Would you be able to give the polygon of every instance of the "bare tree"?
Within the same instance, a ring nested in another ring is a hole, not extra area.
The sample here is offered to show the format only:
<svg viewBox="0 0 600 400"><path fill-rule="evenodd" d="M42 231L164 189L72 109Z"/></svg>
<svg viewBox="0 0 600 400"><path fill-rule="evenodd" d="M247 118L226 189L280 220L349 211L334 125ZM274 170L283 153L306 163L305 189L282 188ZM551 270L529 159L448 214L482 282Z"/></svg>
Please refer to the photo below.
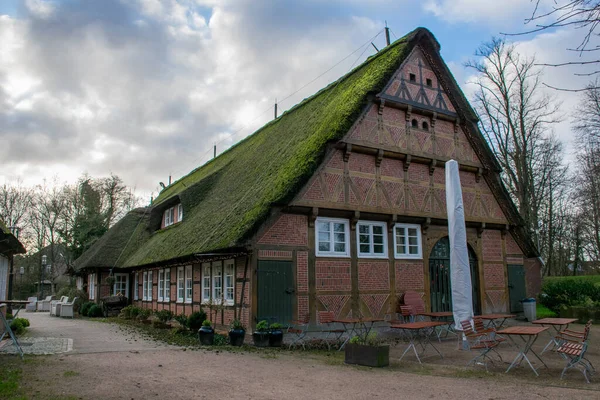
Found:
<svg viewBox="0 0 600 400"><path fill-rule="evenodd" d="M540 211L544 206L550 192L555 192L565 179L565 170L561 163L562 144L552 135L552 127L559 119L558 112L560 104L541 90L541 70L535 66L535 59L522 57L516 50L515 45L507 44L504 40L495 38L490 42L482 45L475 54L480 58L465 65L479 72L475 83L478 88L474 96L474 103L480 118L480 127L496 155L503 170L502 178L508 190L518 206L520 214L524 219L531 234L539 240L540 220Z"/></svg>
<svg viewBox="0 0 600 400"><path fill-rule="evenodd" d="M33 189L23 186L21 179L11 184L6 183L0 186L0 216L5 223L10 227L17 227L22 230L27 227L24 223L28 210L31 205L33 196Z"/></svg>

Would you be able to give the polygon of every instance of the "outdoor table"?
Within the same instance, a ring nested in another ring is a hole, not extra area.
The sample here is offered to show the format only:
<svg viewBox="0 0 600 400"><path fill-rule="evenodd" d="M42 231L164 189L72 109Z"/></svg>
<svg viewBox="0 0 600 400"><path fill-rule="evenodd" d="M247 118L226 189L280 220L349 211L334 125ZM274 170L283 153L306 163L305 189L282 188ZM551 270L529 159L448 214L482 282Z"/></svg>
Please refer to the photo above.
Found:
<svg viewBox="0 0 600 400"><path fill-rule="evenodd" d="M552 327L554 330L556 335L553 335L551 331L548 331L551 337L550 341L548 343L544 348L540 354L542 354L546 351L549 346L552 346L551 349L560 345L556 337L560 331L564 329L568 329L569 324L577 321L577 319L569 318L544 318L531 322L534 324L539 324L545 326Z"/></svg>
<svg viewBox="0 0 600 400"><path fill-rule="evenodd" d="M345 347L346 343L350 340L353 335L362 335L366 338L372 329L375 322L383 322L385 320L381 318L341 318L331 320L335 323L341 323L348 336L338 350L341 351Z"/></svg>
<svg viewBox="0 0 600 400"><path fill-rule="evenodd" d="M436 332L438 339L441 343L441 334L444 330L446 333L444 337L446 338L449 333L456 334L452 328L453 322L454 324L453 317L453 312L448 311L446 312L421 312L416 315L428 317L433 321L438 322L444 322L445 325L440 326L440 330Z"/></svg>
<svg viewBox="0 0 600 400"><path fill-rule="evenodd" d="M400 324L391 324L389 328L398 329L404 331L409 340L409 344L400 358L400 361L406 354L412 348L419 363L422 363L416 348L416 343L422 348L421 357L425 352L426 348L429 344L438 353L441 358L443 358L442 354L432 343L429 338L436 328L447 324L446 322L432 321L418 321L420 322L415 322ZM420 335L421 331L423 331L424 335Z"/></svg>
<svg viewBox="0 0 600 400"><path fill-rule="evenodd" d="M487 314L483 315L476 316L483 320L488 322L485 328L489 328L491 327L497 330L501 329L507 319L514 318L517 316L513 314ZM500 323L497 323L496 320L501 320Z"/></svg>
<svg viewBox="0 0 600 400"><path fill-rule="evenodd" d="M532 353L547 369L548 367L544 362L535 352L532 348L540 333L549 329L549 327L531 326L516 326L512 327L508 327L496 333L503 336L508 336L509 339L515 346L519 350L519 354L515 358L506 371L507 374L515 365L519 365L524 358L537 376L539 375L527 356L527 353ZM522 346L512 337L517 336L522 340Z"/></svg>
<svg viewBox="0 0 600 400"><path fill-rule="evenodd" d="M29 301L25 300L2 300L1 303L6 304L9 306L16 306L16 313L14 309L12 309L12 311L13 319L17 317L20 310L25 306L30 303Z"/></svg>
<svg viewBox="0 0 600 400"><path fill-rule="evenodd" d="M24 358L23 352L21 347L16 337L12 331L10 324L5 317L1 309L7 306L4 301L0 305L0 330L1 328L0 343L6 334L8 334L19 353L22 359Z"/></svg>

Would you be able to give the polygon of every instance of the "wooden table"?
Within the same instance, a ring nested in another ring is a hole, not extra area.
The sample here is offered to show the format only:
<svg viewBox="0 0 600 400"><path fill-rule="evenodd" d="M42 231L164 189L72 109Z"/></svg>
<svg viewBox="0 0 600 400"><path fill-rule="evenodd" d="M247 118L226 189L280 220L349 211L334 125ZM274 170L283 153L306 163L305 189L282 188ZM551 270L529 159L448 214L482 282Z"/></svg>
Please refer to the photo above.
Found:
<svg viewBox="0 0 600 400"><path fill-rule="evenodd" d="M543 326L553 327L555 334L548 330L551 338L540 354L543 354L550 345L552 350L555 346L559 346L559 343L555 336L563 329L568 329L568 325L578 320L577 319L569 318L544 318L531 322L534 324L539 324Z"/></svg>
<svg viewBox="0 0 600 400"><path fill-rule="evenodd" d="M488 314L476 316L477 317L483 320L488 321L488 323L486 327L487 328L493 327L495 329L501 329L507 319L511 318L515 318L517 316L514 314L504 314L499 313L495 314ZM501 320L501 321L498 325L496 322L496 320Z"/></svg>
<svg viewBox="0 0 600 400"><path fill-rule="evenodd" d="M416 315L421 316L429 317L433 321L439 322L443 322L446 324L440 327L440 331L436 330L436 335L441 343L441 335L442 331L446 331L445 338L446 338L450 332L456 336L456 332L452 329L452 324L454 323L453 316L453 312L448 311L446 312L423 312Z"/></svg>
<svg viewBox="0 0 600 400"><path fill-rule="evenodd" d="M512 327L508 327L496 333L503 336L506 335L519 351L519 353L515 358L506 371L507 374L515 365L519 365L524 358L537 376L539 375L527 356L528 353L532 353L546 368L548 368L544 361L531 349L537 338L540 333L549 329L549 327L533 326L516 326ZM517 336L522 340L522 346L512 337Z"/></svg>
<svg viewBox="0 0 600 400"><path fill-rule="evenodd" d="M340 318L332 320L335 323L339 323L343 325L347 335L346 339L340 347L338 351L342 350L353 335L362 336L366 341L366 339L373 327L374 323L385 321L381 318Z"/></svg>
<svg viewBox="0 0 600 400"><path fill-rule="evenodd" d="M445 322L431 321L420 321L418 322L400 324L392 324L389 326L393 329L398 329L404 331L409 339L409 344L400 358L400 361L406 354L412 348L419 363L422 363L416 348L416 343L422 348L421 357L424 353L428 345L432 347L438 353L441 358L443 358L442 354L432 343L429 338L436 328L447 324ZM421 331L423 331L424 335L420 335Z"/></svg>
<svg viewBox="0 0 600 400"><path fill-rule="evenodd" d="M13 318L17 318L17 316L20 310L25 306L30 303L29 301L25 300L2 300L0 303L5 304L9 306L19 306L17 307L16 308L16 312L10 307L13 312L12 311Z"/></svg>

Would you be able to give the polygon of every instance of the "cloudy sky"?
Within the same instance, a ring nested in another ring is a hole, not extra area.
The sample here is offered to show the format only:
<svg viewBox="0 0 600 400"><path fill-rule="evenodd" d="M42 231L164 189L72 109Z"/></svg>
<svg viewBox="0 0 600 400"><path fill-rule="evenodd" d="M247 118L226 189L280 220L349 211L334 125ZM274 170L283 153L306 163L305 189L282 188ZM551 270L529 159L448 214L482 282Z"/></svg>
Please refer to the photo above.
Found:
<svg viewBox="0 0 600 400"><path fill-rule="evenodd" d="M382 30L387 20L394 40L421 25L430 29L441 43L443 56L467 94L472 73L463 67L481 43L502 32L524 31L523 21L533 10L528 0L296 0L0 0L0 184L21 179L28 185L40 184L44 178L73 183L84 172L97 177L115 173L147 200L158 192L158 182L178 178L210 159L215 142L219 153L248 135L272 118L275 99L279 99L279 110L285 110L326 85L375 52L370 42L381 48L386 44ZM557 31L518 37L521 52L549 63L567 59L565 49L578 40L578 31ZM545 82L562 87L582 87L588 78L575 78L570 70L553 68L545 71ZM561 92L555 94L563 103L565 122L557 127L557 134L568 143L571 137L568 120L578 95Z"/></svg>

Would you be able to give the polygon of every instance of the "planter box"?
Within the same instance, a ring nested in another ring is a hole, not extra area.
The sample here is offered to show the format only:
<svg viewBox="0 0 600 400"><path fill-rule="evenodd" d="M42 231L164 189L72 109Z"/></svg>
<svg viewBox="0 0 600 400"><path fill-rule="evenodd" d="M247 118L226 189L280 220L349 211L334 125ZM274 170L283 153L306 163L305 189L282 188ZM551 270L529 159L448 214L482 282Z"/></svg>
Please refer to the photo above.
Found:
<svg viewBox="0 0 600 400"><path fill-rule="evenodd" d="M347 343L345 346L345 363L361 365L373 367L384 367L389 365L389 345L372 346L359 344L353 344Z"/></svg>

